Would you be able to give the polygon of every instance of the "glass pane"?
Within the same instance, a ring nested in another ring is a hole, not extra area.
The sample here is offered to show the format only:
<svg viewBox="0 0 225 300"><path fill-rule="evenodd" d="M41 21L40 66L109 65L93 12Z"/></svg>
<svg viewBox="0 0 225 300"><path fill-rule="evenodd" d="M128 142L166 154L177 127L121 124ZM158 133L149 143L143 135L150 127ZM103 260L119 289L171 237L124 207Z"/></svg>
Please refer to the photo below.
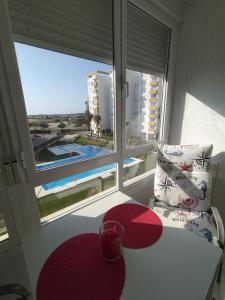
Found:
<svg viewBox="0 0 225 300"><path fill-rule="evenodd" d="M132 179L149 171L155 168L156 166L157 152L153 151L151 151L151 152L126 159L124 162L123 166L124 170L123 177L125 182L126 181Z"/></svg>
<svg viewBox="0 0 225 300"><path fill-rule="evenodd" d="M0 210L0 242L1 242L6 239L9 238L5 222L3 215L3 214Z"/></svg>
<svg viewBox="0 0 225 300"><path fill-rule="evenodd" d="M36 187L35 190L38 202L41 217L43 221L52 217L51 213L52 214L56 212L74 204L97 194L101 192L105 191L116 186L116 163L112 163L100 167L72 175L52 182L46 183L41 186Z"/></svg>
<svg viewBox="0 0 225 300"><path fill-rule="evenodd" d="M159 127L160 123L160 108L162 103L163 87L163 79L159 77L149 74L147 74L131 70L126 70L126 77L128 88L128 92L126 102L126 129L125 133L126 137L126 148L129 149L138 146L146 144L151 144L158 140Z"/></svg>
<svg viewBox="0 0 225 300"><path fill-rule="evenodd" d="M97 62L22 44L15 43L16 51L24 95L27 114L27 118L37 166L37 170L46 168L50 168L91 158L111 154L114 150L114 107L113 100L114 96L113 67L112 65Z"/></svg>

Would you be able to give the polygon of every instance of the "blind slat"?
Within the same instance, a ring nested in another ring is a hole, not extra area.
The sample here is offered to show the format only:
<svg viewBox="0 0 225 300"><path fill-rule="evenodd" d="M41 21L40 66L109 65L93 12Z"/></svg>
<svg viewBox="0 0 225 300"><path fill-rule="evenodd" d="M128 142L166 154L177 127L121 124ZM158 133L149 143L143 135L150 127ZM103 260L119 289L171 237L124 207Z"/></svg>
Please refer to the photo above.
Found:
<svg viewBox="0 0 225 300"><path fill-rule="evenodd" d="M81 57L83 52L85 58L94 59L98 58L99 61L113 63L113 41L112 18L112 0L81 0L83 1L71 0L64 1L58 0L48 0L44 1L40 0L8 0L10 17L12 22L12 31L19 36L31 38L40 42L41 41L68 49L78 50Z"/></svg>
<svg viewBox="0 0 225 300"><path fill-rule="evenodd" d="M136 7L132 4L128 2L127 21L127 67L130 69L151 74L152 73L162 76L166 76L167 70L167 63L170 31L167 27L160 23L152 17Z"/></svg>
<svg viewBox="0 0 225 300"><path fill-rule="evenodd" d="M161 47L165 45L165 40L167 39L167 35L157 34L155 32L151 31L147 31L145 32L142 27L138 26L136 28L135 24L133 27L128 30L128 38L130 38L130 42L133 40L141 40L143 44L143 41L150 43L148 42L152 42L153 38L154 40L154 45L156 45L159 47ZM135 39L132 38L135 36Z"/></svg>
<svg viewBox="0 0 225 300"><path fill-rule="evenodd" d="M129 43L128 48L130 48L131 53L135 52L136 51L142 50L142 54L146 55L146 53L147 51L150 55L156 57L154 58L158 58L158 60L163 61L165 56L168 53L163 50L159 52L158 50L159 48L157 46L153 45L150 47L148 45L141 43L137 40L133 40Z"/></svg>

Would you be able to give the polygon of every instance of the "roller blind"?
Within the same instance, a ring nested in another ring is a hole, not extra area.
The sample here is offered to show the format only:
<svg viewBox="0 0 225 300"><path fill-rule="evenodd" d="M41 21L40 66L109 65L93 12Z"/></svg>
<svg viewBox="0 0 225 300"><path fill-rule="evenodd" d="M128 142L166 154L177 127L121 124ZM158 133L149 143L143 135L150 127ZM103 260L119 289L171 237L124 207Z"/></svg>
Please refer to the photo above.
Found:
<svg viewBox="0 0 225 300"><path fill-rule="evenodd" d="M165 76L167 71L167 62L169 45L170 31L167 27L160 23L155 19L130 3L128 1L127 16L127 65L128 69L139 71L144 73L148 73Z"/></svg>
<svg viewBox="0 0 225 300"><path fill-rule="evenodd" d="M79 56L105 62L112 63L113 58L112 11L112 0L68 0L64 1L60 0L8 0L9 11L12 23L12 27L13 33L23 37L32 38L33 43L37 42L40 46L40 42L44 42L51 46L57 46L63 48L77 51Z"/></svg>

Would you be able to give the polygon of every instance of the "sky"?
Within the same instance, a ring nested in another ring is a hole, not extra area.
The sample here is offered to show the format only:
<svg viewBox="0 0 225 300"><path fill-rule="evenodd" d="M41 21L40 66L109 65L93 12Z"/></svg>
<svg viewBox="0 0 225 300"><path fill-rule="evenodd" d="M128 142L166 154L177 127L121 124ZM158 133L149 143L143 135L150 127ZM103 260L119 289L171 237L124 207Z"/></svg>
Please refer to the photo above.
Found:
<svg viewBox="0 0 225 300"><path fill-rule="evenodd" d="M85 103L88 99L87 84L87 73L97 71L95 70L109 71L113 67L109 65L88 60L51 51L22 44L15 43L16 52L25 101L27 112L28 115L47 114L66 114L81 113L85 111Z"/></svg>

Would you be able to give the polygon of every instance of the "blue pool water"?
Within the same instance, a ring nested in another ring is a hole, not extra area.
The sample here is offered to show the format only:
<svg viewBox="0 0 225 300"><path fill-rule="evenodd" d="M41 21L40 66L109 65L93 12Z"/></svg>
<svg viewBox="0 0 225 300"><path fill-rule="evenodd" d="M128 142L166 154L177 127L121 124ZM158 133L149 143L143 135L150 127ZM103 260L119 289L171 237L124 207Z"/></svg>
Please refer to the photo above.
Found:
<svg viewBox="0 0 225 300"><path fill-rule="evenodd" d="M109 150L94 146L83 146L76 144L68 144L67 147L72 145L73 147L73 151L80 153L79 155L71 157L64 159L54 161L36 166L36 170L40 171L41 170L45 170L49 168L55 167L75 162L92 158L107 155L114 153L113 152ZM57 147L50 147L53 148L59 148ZM55 151L53 150L51 149L51 152ZM54 150L57 151L57 149Z"/></svg>
<svg viewBox="0 0 225 300"><path fill-rule="evenodd" d="M43 188L46 190L47 190L61 186L62 186L73 181L78 179L82 179L87 177L101 173L105 171L113 170L113 169L115 170L116 165L115 163L111 163L101 167L90 170L80 173L69 176L65 178L54 181L49 183L43 184ZM130 158L125 160L124 159L123 163L126 164L130 163L134 161L134 159Z"/></svg>
<svg viewBox="0 0 225 300"><path fill-rule="evenodd" d="M83 147L78 144L68 144L64 145L60 145L52 147L50 147L46 148L54 154L57 155L61 155L73 152L78 152L79 154L79 148L81 147Z"/></svg>
<svg viewBox="0 0 225 300"><path fill-rule="evenodd" d="M83 146L76 144L69 144L61 146L51 147L50 151L58 155L64 151L71 149L79 154L79 155L60 160L54 161L36 166L36 170L41 171L39 170L44 170L55 167L83 160L106 155L112 154L112 151L100 147L92 146ZM87 171L69 176L65 178L54 181L49 183L43 184L44 190L48 190L54 188L64 185L78 179L81 179L107 171L115 169L116 165L115 163L111 163L104 166ZM123 161L124 165L130 163L134 161L134 159L130 158Z"/></svg>

